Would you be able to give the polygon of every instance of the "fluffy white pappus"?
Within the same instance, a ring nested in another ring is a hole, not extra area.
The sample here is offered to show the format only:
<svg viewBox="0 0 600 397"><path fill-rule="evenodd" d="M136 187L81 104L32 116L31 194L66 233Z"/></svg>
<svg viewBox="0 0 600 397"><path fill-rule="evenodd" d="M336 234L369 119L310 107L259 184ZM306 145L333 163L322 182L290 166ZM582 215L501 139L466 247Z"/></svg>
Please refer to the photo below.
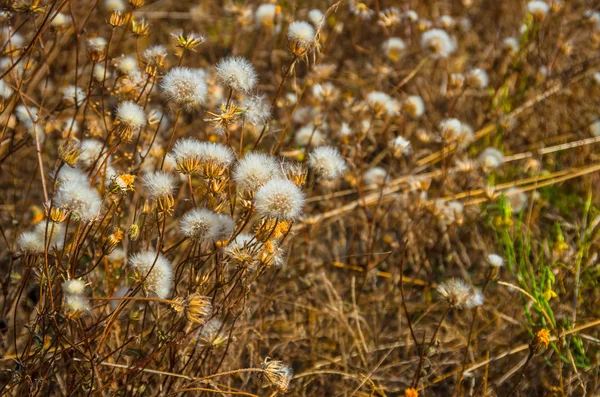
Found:
<svg viewBox="0 0 600 397"><path fill-rule="evenodd" d="M317 84L313 85L312 90L312 94L318 102L328 101L327 100L331 101L335 99L338 95L339 91L335 86L335 85L330 82L323 82L325 83Z"/></svg>
<svg viewBox="0 0 600 397"><path fill-rule="evenodd" d="M202 243L203 242L215 240L218 236L221 228L220 217L214 212L205 208L196 208L183 215L180 224L180 229L185 236L193 241Z"/></svg>
<svg viewBox="0 0 600 397"><path fill-rule="evenodd" d="M216 66L217 75L220 81L225 85L237 91L250 92L256 85L258 81L258 77L254 67L245 57L228 57L219 61Z"/></svg>
<svg viewBox="0 0 600 397"><path fill-rule="evenodd" d="M399 157L402 155L409 156L412 152L412 146L410 141L405 138L401 136L398 136L392 139L391 139L388 145L394 157Z"/></svg>
<svg viewBox="0 0 600 397"><path fill-rule="evenodd" d="M139 70L138 63L137 59L135 57L131 56L124 56L118 61L117 66L117 70L123 75L127 75L127 76L134 72Z"/></svg>
<svg viewBox="0 0 600 397"><path fill-rule="evenodd" d="M342 138L346 138L352 135L354 132L353 130L347 122L342 122L338 131L338 135Z"/></svg>
<svg viewBox="0 0 600 397"><path fill-rule="evenodd" d="M310 144L311 146L315 147L323 145L325 143L325 139L319 128L316 127L310 124L303 127L296 132L295 139L295 144L299 146L304 147Z"/></svg>
<svg viewBox="0 0 600 397"><path fill-rule="evenodd" d="M510 55L514 55L518 53L520 46L519 42L516 38L512 37L508 37L503 40L502 44L502 48L504 51Z"/></svg>
<svg viewBox="0 0 600 397"><path fill-rule="evenodd" d="M161 254L157 254L154 250L142 251L133 255L129 259L129 264L134 270L139 281L144 280L143 283L146 289L154 293L161 299L167 299L171 293L173 278L173 270L171 262Z"/></svg>
<svg viewBox="0 0 600 397"><path fill-rule="evenodd" d="M481 166L485 170L491 170L497 168L504 163L504 156L502 152L495 148L489 147L484 150L479 156L478 160Z"/></svg>
<svg viewBox="0 0 600 397"><path fill-rule="evenodd" d="M80 295L67 295L65 298L65 308L66 312L70 315L75 315L79 316L80 315L89 313L91 310L91 305L89 299L84 296Z"/></svg>
<svg viewBox="0 0 600 397"><path fill-rule="evenodd" d="M257 211L262 217L279 219L284 220L293 220L300 216L304 205L305 197L300 188L290 181L285 179L272 179L260 188L255 195L255 206Z"/></svg>
<svg viewBox="0 0 600 397"><path fill-rule="evenodd" d="M377 91L371 91L367 96L367 102L370 107L377 113L384 113L390 116L395 116L399 114L400 108L400 103L394 99L389 95L383 92Z"/></svg>
<svg viewBox="0 0 600 397"><path fill-rule="evenodd" d="M251 152L246 154L243 158L239 160L233 173L233 180L235 181L237 188L243 191L255 192L266 183L279 175L280 168L275 158L264 153L258 152Z"/></svg>
<svg viewBox="0 0 600 397"><path fill-rule="evenodd" d="M116 10L121 12L125 12L127 8L126 3L122 0L105 0L104 5L105 9L110 12Z"/></svg>
<svg viewBox="0 0 600 397"><path fill-rule="evenodd" d="M457 308L457 309L470 308L481 305L483 302L482 296L479 296L470 284L463 280L458 278L452 278L438 285L437 289L438 293L445 299L446 299L451 306Z"/></svg>
<svg viewBox="0 0 600 397"><path fill-rule="evenodd" d="M230 147L219 143L209 142L201 142L199 146L200 159L205 162L211 162L217 165L224 167L228 167L232 165L236 158L234 153Z"/></svg>
<svg viewBox="0 0 600 397"><path fill-rule="evenodd" d="M118 105L116 112L116 116L119 122L127 126L136 132L140 130L147 122L147 117L144 111L140 106L133 102L128 101L124 101Z"/></svg>
<svg viewBox="0 0 600 397"><path fill-rule="evenodd" d="M103 143L97 140L90 139L86 139L81 142L81 147L82 152L78 158L78 162L85 167L88 167L98 160L102 152L103 148Z"/></svg>
<svg viewBox="0 0 600 397"><path fill-rule="evenodd" d="M490 265L494 267L500 267L504 266L504 259L500 256L496 254L490 254L487 256L487 260Z"/></svg>
<svg viewBox="0 0 600 397"><path fill-rule="evenodd" d="M107 44L107 40L102 37L96 37L89 39L87 42L88 49L91 51L98 52L103 52L106 50Z"/></svg>
<svg viewBox="0 0 600 397"><path fill-rule="evenodd" d="M59 13L55 15L50 24L52 28L59 29L63 29L67 27L71 22L71 17L63 13Z"/></svg>
<svg viewBox="0 0 600 397"><path fill-rule="evenodd" d="M60 185L70 181L76 181L83 184L88 183L88 179L87 174L80 170L76 168L72 168L66 165L61 168L59 172L56 176L57 183Z"/></svg>
<svg viewBox="0 0 600 397"><path fill-rule="evenodd" d="M89 186L88 182L75 179L60 184L54 199L54 203L57 207L64 208L70 211L76 219L86 222L90 222L96 220L100 214L102 207L102 201L97 191Z"/></svg>
<svg viewBox="0 0 600 397"><path fill-rule="evenodd" d="M62 249L64 240L64 234L65 230L63 224L54 224L50 223L46 226L46 222L42 221L36 225L33 231L25 232L20 235L17 242L18 245L21 250L26 253L35 254L43 253L48 245L50 249L54 248L58 250Z"/></svg>
<svg viewBox="0 0 600 397"><path fill-rule="evenodd" d="M214 239L218 241L223 240L228 240L232 236L236 229L236 224L232 217L228 215L224 214L217 214L219 218L219 229L217 234Z"/></svg>
<svg viewBox="0 0 600 397"><path fill-rule="evenodd" d="M22 105L20 105L15 108L15 114L18 120L26 124L29 123L35 123L39 121L39 110L34 107L29 107Z"/></svg>
<svg viewBox="0 0 600 397"><path fill-rule="evenodd" d="M12 94L14 91L9 85L2 80L0 80L0 97L4 98L5 99L9 99Z"/></svg>
<svg viewBox="0 0 600 397"><path fill-rule="evenodd" d="M439 18L438 22L440 26L444 29L452 29L456 24L456 20L451 16L447 15L443 15Z"/></svg>
<svg viewBox="0 0 600 397"><path fill-rule="evenodd" d="M550 6L543 1L530 1L527 5L527 9L528 13L532 15L534 19L540 21L544 19L550 10Z"/></svg>
<svg viewBox="0 0 600 397"><path fill-rule="evenodd" d="M338 149L330 146L323 146L314 149L309 155L308 160L309 166L314 170L317 175L326 180L333 180L342 176L347 168L345 161L342 157Z"/></svg>
<svg viewBox="0 0 600 397"><path fill-rule="evenodd" d="M62 90L63 98L66 103L77 106L81 105L85 99L86 95L84 91L80 88L71 84L70 86L66 87Z"/></svg>
<svg viewBox="0 0 600 397"><path fill-rule="evenodd" d="M177 67L170 70L163 78L161 85L165 98L179 106L189 111L206 102L208 89L205 81L201 74L192 69L184 67Z"/></svg>
<svg viewBox="0 0 600 397"><path fill-rule="evenodd" d="M385 55L390 60L395 62L399 60L402 53L406 48L406 46L403 40L399 38L395 37L391 37L383 43L382 48Z"/></svg>
<svg viewBox="0 0 600 397"><path fill-rule="evenodd" d="M324 20L324 16L322 12L318 9L314 9L310 11L309 12L307 16L309 21L310 21L317 29L320 25Z"/></svg>
<svg viewBox="0 0 600 397"><path fill-rule="evenodd" d="M432 29L423 33L421 40L421 47L435 59L446 58L456 50L456 46L454 42L450 37L447 32L441 29Z"/></svg>
<svg viewBox="0 0 600 397"><path fill-rule="evenodd" d="M85 282L82 280L74 279L70 279L72 280L67 280L62 283L62 287L64 295L83 295L85 291Z"/></svg>
<svg viewBox="0 0 600 397"><path fill-rule="evenodd" d="M505 190L504 194L507 198L510 204L511 208L514 213L519 213L524 210L525 206L527 205L528 199L527 195L521 190L515 187Z"/></svg>
<svg viewBox="0 0 600 397"><path fill-rule="evenodd" d="M384 168L380 167L373 167L364 173L363 178L365 185L376 185L380 186L384 185L389 179L388 172Z"/></svg>
<svg viewBox="0 0 600 397"><path fill-rule="evenodd" d="M94 66L93 73L93 77L96 81L101 83L103 81L110 78L111 76L111 72L106 68L105 68L103 63L96 63Z"/></svg>
<svg viewBox="0 0 600 397"><path fill-rule="evenodd" d="M314 27L310 23L303 21L293 21L289 26L287 32L287 39L292 42L297 43L301 48L306 48L310 46L315 42L316 36L316 32Z"/></svg>
<svg viewBox="0 0 600 397"><path fill-rule="evenodd" d="M235 253L246 249L259 251L262 247L262 243L256 240L252 234L246 233L241 233L236 236L234 240L229 242L227 246L224 249L224 253L229 256L235 256Z"/></svg>
<svg viewBox="0 0 600 397"><path fill-rule="evenodd" d="M167 57L167 51L165 47L161 45L155 45L150 47L149 47L144 51L143 56L147 63L152 64L158 64Z"/></svg>
<svg viewBox="0 0 600 397"><path fill-rule="evenodd" d="M171 174L166 172L160 171L155 172L147 174L142 178L142 183L147 190L149 195L152 199L156 199L173 195L177 186L177 181L175 177Z"/></svg>
<svg viewBox="0 0 600 397"><path fill-rule="evenodd" d="M462 127L462 123L458 119L454 118L450 118L444 120L440 122L439 127L441 137L446 141L451 142L457 140L461 132Z"/></svg>
<svg viewBox="0 0 600 397"><path fill-rule="evenodd" d="M197 159L199 160L203 152L201 142L194 138L183 138L178 140L177 140L173 148L173 155L174 159L178 162L186 160L192 160Z"/></svg>
<svg viewBox="0 0 600 397"><path fill-rule="evenodd" d="M479 68L476 68L467 73L466 78L467 82L470 87L479 89L487 87L489 82L488 74L483 70Z"/></svg>
<svg viewBox="0 0 600 397"><path fill-rule="evenodd" d="M276 17L278 12L278 5L265 3L258 6L254 13L254 17L256 24L261 26L270 27L274 26Z"/></svg>
<svg viewBox="0 0 600 397"><path fill-rule="evenodd" d="M595 137L596 137L600 136L600 120L596 120L589 125L589 130L591 135Z"/></svg>
<svg viewBox="0 0 600 397"><path fill-rule="evenodd" d="M271 107L266 98L263 94L254 95L246 96L242 102L241 101L241 106L244 110L243 116L246 121L251 124L255 126L262 126L270 119L271 115Z"/></svg>
<svg viewBox="0 0 600 397"><path fill-rule="evenodd" d="M404 111L412 117L417 118L421 117L425 111L425 105L423 99L419 96L414 95L406 98L402 105Z"/></svg>

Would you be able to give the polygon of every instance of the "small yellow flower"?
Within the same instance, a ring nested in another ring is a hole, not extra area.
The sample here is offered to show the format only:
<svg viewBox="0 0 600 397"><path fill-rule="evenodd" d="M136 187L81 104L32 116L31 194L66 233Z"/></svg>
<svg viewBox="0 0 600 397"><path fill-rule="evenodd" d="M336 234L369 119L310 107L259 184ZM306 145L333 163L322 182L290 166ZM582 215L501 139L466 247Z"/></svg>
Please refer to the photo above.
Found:
<svg viewBox="0 0 600 397"><path fill-rule="evenodd" d="M544 328L543 328L536 332L535 336L530 346L534 354L542 354L547 349L550 342L550 331Z"/></svg>
<svg viewBox="0 0 600 397"><path fill-rule="evenodd" d="M418 397L418 392L416 389L412 388L407 388L409 389L405 389L404 393L405 397Z"/></svg>

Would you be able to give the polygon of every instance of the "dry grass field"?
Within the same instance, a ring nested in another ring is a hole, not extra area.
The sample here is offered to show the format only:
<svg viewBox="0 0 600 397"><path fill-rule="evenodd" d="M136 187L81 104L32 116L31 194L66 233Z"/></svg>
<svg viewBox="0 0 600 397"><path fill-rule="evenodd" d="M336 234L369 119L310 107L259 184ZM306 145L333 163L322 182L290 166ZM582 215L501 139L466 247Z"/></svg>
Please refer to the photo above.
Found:
<svg viewBox="0 0 600 397"><path fill-rule="evenodd" d="M600 4L593 0L338 0L0 0L0 396L407 396L600 396Z"/></svg>

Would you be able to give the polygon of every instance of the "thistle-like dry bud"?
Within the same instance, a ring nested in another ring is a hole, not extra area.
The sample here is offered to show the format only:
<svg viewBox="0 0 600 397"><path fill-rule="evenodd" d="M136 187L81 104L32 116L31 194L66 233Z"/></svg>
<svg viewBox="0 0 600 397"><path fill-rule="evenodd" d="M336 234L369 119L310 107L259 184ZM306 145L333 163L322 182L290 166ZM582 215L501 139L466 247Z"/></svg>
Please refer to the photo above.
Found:
<svg viewBox="0 0 600 397"><path fill-rule="evenodd" d="M130 0L128 1L131 6L136 9L143 7L145 3L145 0Z"/></svg>
<svg viewBox="0 0 600 397"><path fill-rule="evenodd" d="M212 312L212 306L209 298L198 294L192 294L184 298L175 299L171 305L173 309L179 313L184 313L188 321L200 324L204 324Z"/></svg>
<svg viewBox="0 0 600 397"><path fill-rule="evenodd" d="M60 223L64 221L67 217L69 213L68 209L57 207L52 207L49 212L49 217L52 221L56 223Z"/></svg>
<svg viewBox="0 0 600 397"><path fill-rule="evenodd" d="M264 361L262 365L263 373L263 378L265 382L281 392L285 392L289 388L289 384L292 378L293 374L291 367L278 360L272 360L267 357Z"/></svg>
<svg viewBox="0 0 600 397"><path fill-rule="evenodd" d="M176 41L176 46L182 48L186 50L190 50L194 51L194 48L198 46L204 42L204 37L193 32L187 33L189 34L184 34L182 30L178 30L172 33L172 35Z"/></svg>
<svg viewBox="0 0 600 397"><path fill-rule="evenodd" d="M125 16L123 16L122 12L118 10L113 10L109 18L108 23L110 25L113 27L119 27L125 24L126 20Z"/></svg>
<svg viewBox="0 0 600 397"><path fill-rule="evenodd" d="M143 37L148 36L150 27L146 20L142 18L141 20L137 21L134 19L132 19L131 24L131 31L135 37Z"/></svg>
<svg viewBox="0 0 600 397"><path fill-rule="evenodd" d="M122 231L119 227L115 232L111 233L106 239L104 243L103 249L104 255L108 255L114 251L114 250L122 240L123 238L123 233Z"/></svg>
<svg viewBox="0 0 600 397"><path fill-rule="evenodd" d="M135 223L131 225L128 230L128 236L130 241L135 241L138 239L140 232L139 226Z"/></svg>
<svg viewBox="0 0 600 397"><path fill-rule="evenodd" d="M59 157L63 162L72 167L74 166L82 152L82 150L79 145L78 141L74 139L63 139L58 148L58 153Z"/></svg>

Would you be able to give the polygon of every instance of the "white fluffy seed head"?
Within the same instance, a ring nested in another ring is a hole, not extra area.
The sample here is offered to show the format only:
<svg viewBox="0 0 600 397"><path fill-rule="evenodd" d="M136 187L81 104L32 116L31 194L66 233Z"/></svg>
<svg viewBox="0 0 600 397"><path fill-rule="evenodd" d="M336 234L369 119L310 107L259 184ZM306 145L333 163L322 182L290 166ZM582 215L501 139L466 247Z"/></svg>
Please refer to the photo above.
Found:
<svg viewBox="0 0 600 397"><path fill-rule="evenodd" d="M589 127L589 130L592 136L596 137L600 136L600 119L591 123Z"/></svg>
<svg viewBox="0 0 600 397"><path fill-rule="evenodd" d="M474 290L472 286L464 280L456 278L452 278L440 284L437 289L438 293L445 299L446 299L451 306L458 309L471 308L481 305L483 302L483 296L479 292Z"/></svg>
<svg viewBox="0 0 600 397"><path fill-rule="evenodd" d="M219 237L221 229L221 217L214 212L205 208L196 208L186 213L181 220L180 225L180 229L184 235L193 241L199 242L214 241Z"/></svg>
<svg viewBox="0 0 600 397"><path fill-rule="evenodd" d="M0 97L4 98L5 100L10 98L14 90L5 82L2 80L0 80Z"/></svg>
<svg viewBox="0 0 600 397"><path fill-rule="evenodd" d="M305 126L298 130L295 136L295 141L296 145L304 147L309 144L314 147L323 145L325 143L325 139L319 128L316 127L311 124Z"/></svg>
<svg viewBox="0 0 600 397"><path fill-rule="evenodd" d="M138 71L138 63L136 58L132 56L126 56L122 58L118 62L117 66L117 70L123 75L127 75L128 76L132 73L136 71Z"/></svg>
<svg viewBox="0 0 600 397"><path fill-rule="evenodd" d="M543 1L530 1L527 5L527 9L528 13L532 15L534 19L540 21L544 19L550 10L550 6Z"/></svg>
<svg viewBox="0 0 600 397"><path fill-rule="evenodd" d="M200 142L198 149L201 161L206 162L210 162L221 167L227 168L232 165L236 158L234 153L230 147L222 144L211 142Z"/></svg>
<svg viewBox="0 0 600 397"><path fill-rule="evenodd" d="M484 70L477 68L472 70L466 75L467 83L470 87L479 89L487 87L489 82L488 74Z"/></svg>
<svg viewBox="0 0 600 397"><path fill-rule="evenodd" d="M304 194L299 187L290 181L285 179L273 179L268 182L257 191L255 197L255 206L257 211L262 217L279 219L284 220L293 220L301 215L304 203Z"/></svg>
<svg viewBox="0 0 600 397"><path fill-rule="evenodd" d="M317 175L326 180L334 180L342 176L346 169L346 164L338 149L330 146L323 146L314 149L309 155L308 160L309 166L314 170Z"/></svg>
<svg viewBox="0 0 600 397"><path fill-rule="evenodd" d="M57 207L64 208L72 212L75 218L85 222L90 222L96 220L100 214L102 207L102 201L97 191L89 186L89 182L76 179L61 183L54 198L54 202Z"/></svg>
<svg viewBox="0 0 600 397"><path fill-rule="evenodd" d="M482 152L479 157L479 162L482 168L487 171L494 169L500 166L504 161L504 156L502 152L495 148L489 147Z"/></svg>
<svg viewBox="0 0 600 397"><path fill-rule="evenodd" d="M254 18L257 25L268 27L274 26L276 17L278 13L278 5L265 3L258 6L254 14Z"/></svg>
<svg viewBox="0 0 600 397"><path fill-rule="evenodd" d="M63 100L70 105L74 105L78 106L82 104L85 99L86 95L84 91L80 88L71 84L70 86L64 88L62 92L63 94Z"/></svg>
<svg viewBox="0 0 600 397"><path fill-rule="evenodd" d="M105 68L103 63L96 63L94 66L93 72L93 76L96 81L101 83L103 80L108 79L111 77L111 73Z"/></svg>
<svg viewBox="0 0 600 397"><path fill-rule="evenodd" d="M421 117L425 111L425 107L424 102L420 96L413 95L415 96L410 96L404 101L402 105L404 111L412 117L415 118Z"/></svg>
<svg viewBox="0 0 600 397"><path fill-rule="evenodd" d="M77 317L90 312L91 310L91 305L89 301L85 296L79 295L67 295L65 298L65 308L67 315Z"/></svg>
<svg viewBox="0 0 600 397"><path fill-rule="evenodd" d="M376 114L380 114L384 113L390 116L394 116L398 115L400 108L399 102L394 99L386 93L378 91L371 91L367 96L367 102L369 106L373 109Z"/></svg>
<svg viewBox="0 0 600 397"><path fill-rule="evenodd" d="M490 265L494 267L500 267L504 266L504 259L500 256L496 254L490 254L487 256L487 260Z"/></svg>
<svg viewBox="0 0 600 397"><path fill-rule="evenodd" d="M266 154L259 152L250 152L245 155L237 164L233 173L233 178L239 190L249 192L255 192L266 183L279 175L279 166L275 158Z"/></svg>
<svg viewBox="0 0 600 397"><path fill-rule="evenodd" d="M237 91L248 92L254 88L258 81L258 77L253 65L245 58L241 57L228 57L218 62L216 66L217 76L223 84Z"/></svg>
<svg viewBox="0 0 600 397"><path fill-rule="evenodd" d="M103 147L103 143L97 140L90 139L82 140L81 147L82 152L79 157L78 161L82 166L87 167L91 166L99 157L102 151Z"/></svg>
<svg viewBox="0 0 600 397"><path fill-rule="evenodd" d="M516 38L512 37L509 37L504 39L502 45L502 49L510 55L514 55L518 53L520 46L519 42Z"/></svg>
<svg viewBox="0 0 600 397"><path fill-rule="evenodd" d="M445 140L449 142L455 141L458 137L462 128L462 124L459 120L454 118L449 118L451 119L446 119L440 122L439 127L441 137Z"/></svg>
<svg viewBox="0 0 600 397"><path fill-rule="evenodd" d="M122 12L126 11L127 7L124 1L122 0L105 0L104 5L106 10L110 12L114 11L115 10Z"/></svg>
<svg viewBox="0 0 600 397"><path fill-rule="evenodd" d="M163 90L163 94L169 101L190 111L205 102L207 97L207 86L203 74L195 70L184 67L175 67L168 72L164 77L161 84Z"/></svg>
<svg viewBox="0 0 600 397"><path fill-rule="evenodd" d="M93 38L92 38L87 41L88 50L100 53L105 51L108 43L107 42L103 37L95 37Z"/></svg>
<svg viewBox="0 0 600 397"><path fill-rule="evenodd" d="M308 12L308 20L317 28L322 23L324 14L319 10L317 9L314 9Z"/></svg>
<svg viewBox="0 0 600 397"><path fill-rule="evenodd" d="M410 141L405 138L401 136L398 136L392 139L391 139L388 145L394 157L399 157L402 155L409 156L412 152L412 146Z"/></svg>
<svg viewBox="0 0 600 397"><path fill-rule="evenodd" d="M528 198L526 193L521 190L517 188L513 187L505 191L504 194L507 198L510 204L511 208L514 213L520 213L524 209L527 204Z"/></svg>
<svg viewBox="0 0 600 397"><path fill-rule="evenodd" d="M391 37L383 43L382 49L386 57L391 60L395 62L399 60L402 53L406 48L406 46L403 40L399 38L395 37Z"/></svg>
<svg viewBox="0 0 600 397"><path fill-rule="evenodd" d="M36 226L33 231L25 232L20 235L17 242L18 246L23 252L31 254L38 254L44 252L47 244L50 249L55 248L58 250L62 249L64 238L64 227L60 224L48 224L46 229L46 222L39 222Z"/></svg>
<svg viewBox="0 0 600 397"><path fill-rule="evenodd" d="M144 111L140 106L133 102L126 101L119 104L117 108L116 115L119 122L125 125L130 128L135 132L139 131L147 122L147 117Z"/></svg>
<svg viewBox="0 0 600 397"><path fill-rule="evenodd" d="M149 194L152 199L157 199L170 196L174 194L177 184L176 180L174 176L168 173L161 171L156 172L147 174L143 177L142 182Z"/></svg>
<svg viewBox="0 0 600 397"><path fill-rule="evenodd" d="M421 47L435 59L446 58L456 50L456 46L454 42L447 33L447 32L441 29L432 29L423 33L421 40Z"/></svg>
<svg viewBox="0 0 600 397"><path fill-rule="evenodd" d="M364 173L363 178L365 185L384 185L389 178L388 172L384 168L380 167L373 167Z"/></svg>
<svg viewBox="0 0 600 397"><path fill-rule="evenodd" d="M262 126L270 119L271 115L271 106L267 101L265 96L261 94L255 95L246 96L242 102L241 106L244 110L243 116L246 121L251 124L255 126Z"/></svg>
<svg viewBox="0 0 600 397"><path fill-rule="evenodd" d="M289 26L287 32L287 39L292 42L297 43L297 46L304 48L308 48L315 42L316 32L314 27L310 23L303 21L293 21Z"/></svg>
<svg viewBox="0 0 600 397"><path fill-rule="evenodd" d="M82 295L85 291L85 282L81 280L75 279L70 279L72 280L67 280L62 283L62 287L64 295Z"/></svg>
<svg viewBox="0 0 600 397"><path fill-rule="evenodd" d="M171 262L161 254L157 254L154 250L148 250L137 253L131 256L129 260L129 264L134 270L139 281L144 280L144 285L146 289L156 294L159 298L164 299L168 298L171 292L173 277L173 271Z"/></svg>

